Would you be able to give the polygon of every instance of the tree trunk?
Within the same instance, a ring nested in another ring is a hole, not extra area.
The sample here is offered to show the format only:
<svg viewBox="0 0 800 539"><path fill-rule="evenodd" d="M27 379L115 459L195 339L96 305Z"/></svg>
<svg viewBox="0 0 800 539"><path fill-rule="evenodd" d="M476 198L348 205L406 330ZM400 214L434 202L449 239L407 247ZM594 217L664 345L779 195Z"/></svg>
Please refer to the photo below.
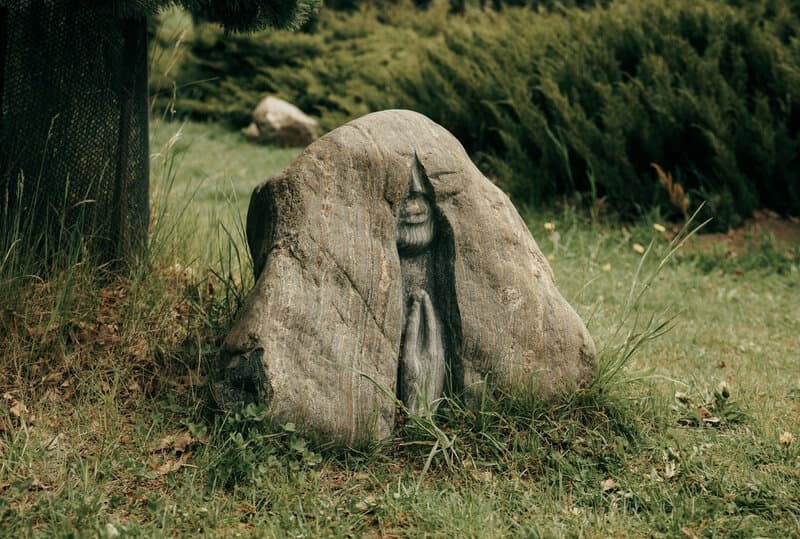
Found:
<svg viewBox="0 0 800 539"><path fill-rule="evenodd" d="M107 8L75 0L21 0L2 3L8 7L0 7L0 119L0 223L7 238L9 229L19 229L25 247L50 256L64 245L58 245L66 230L76 230L89 246L89 253L98 262L130 262L140 255L145 247L149 217L148 185L149 181L146 18L121 19Z"/></svg>

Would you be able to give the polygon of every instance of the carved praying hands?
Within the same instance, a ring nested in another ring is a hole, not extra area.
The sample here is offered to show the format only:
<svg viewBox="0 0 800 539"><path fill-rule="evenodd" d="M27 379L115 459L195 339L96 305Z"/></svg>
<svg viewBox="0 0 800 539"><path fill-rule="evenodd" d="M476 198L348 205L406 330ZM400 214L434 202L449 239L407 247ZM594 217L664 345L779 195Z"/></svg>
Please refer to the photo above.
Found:
<svg viewBox="0 0 800 539"><path fill-rule="evenodd" d="M443 348L441 326L428 293L420 288L410 294L410 304L405 329L405 337L401 354L400 383L401 397L408 409L413 413L420 415L429 414L436 410L437 402L443 391L445 376L445 352Z"/></svg>

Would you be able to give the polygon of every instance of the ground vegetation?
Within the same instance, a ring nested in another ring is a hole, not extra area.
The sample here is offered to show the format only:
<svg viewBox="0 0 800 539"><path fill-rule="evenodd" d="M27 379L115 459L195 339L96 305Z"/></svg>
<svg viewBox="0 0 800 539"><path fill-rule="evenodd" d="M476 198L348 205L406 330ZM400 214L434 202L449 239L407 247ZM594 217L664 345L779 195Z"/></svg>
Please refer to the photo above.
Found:
<svg viewBox="0 0 800 539"><path fill-rule="evenodd" d="M249 287L251 270L240 231L249 191L257 180L283 168L297 152L241 144L238 135L216 125L156 123L152 129L153 225L151 231L152 263L126 277L104 276L73 258L66 270L46 282L33 276L18 252L5 253L0 262L0 524L5 536L254 536L289 535L338 536L654 536L790 536L799 534L800 390L796 352L800 315L796 299L799 285L797 249L755 229L777 218L766 215L751 225L751 235L731 236L724 252L693 237L675 252L692 225L668 224L655 212L634 223L602 219L572 205L521 211L554 270L559 286L588 324L600 351L600 367L591 384L575 396L548 404L488 394L484 406L470 411L450 402L433 421L411 417L387 444L341 450L309 438L291 424L271 424L258 406L229 417L214 411L206 389L208 369Z"/></svg>

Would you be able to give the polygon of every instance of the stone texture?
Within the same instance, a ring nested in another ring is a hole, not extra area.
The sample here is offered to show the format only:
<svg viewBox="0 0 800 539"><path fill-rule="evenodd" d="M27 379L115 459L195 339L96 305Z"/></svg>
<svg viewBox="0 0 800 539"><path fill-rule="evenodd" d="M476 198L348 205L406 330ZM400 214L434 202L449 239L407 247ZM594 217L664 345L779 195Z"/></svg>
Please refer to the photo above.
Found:
<svg viewBox="0 0 800 539"><path fill-rule="evenodd" d="M272 144L283 147L299 147L306 146L315 140L319 135L319 127L318 122L304 113L296 106L286 101L269 95L263 99L254 110L252 123L241 132L246 138L263 143Z"/></svg>
<svg viewBox="0 0 800 539"><path fill-rule="evenodd" d="M368 115L332 131L309 146L286 171L265 181L253 192L247 219L248 238L257 282L221 352L214 393L224 408L255 400L265 401L277 421L291 420L327 439L346 444L389 436L394 426L398 369L404 321L403 279L396 241L399 211L403 204L414 167L420 167L430 185L432 199L447 241L437 251L436 269L452 292L438 299L450 335L452 391L473 402L488 378L492 387L509 392L533 392L544 400L574 390L589 377L594 365L595 347L582 321L557 290L550 267L508 197L480 173L452 134L420 114L392 109Z"/></svg>

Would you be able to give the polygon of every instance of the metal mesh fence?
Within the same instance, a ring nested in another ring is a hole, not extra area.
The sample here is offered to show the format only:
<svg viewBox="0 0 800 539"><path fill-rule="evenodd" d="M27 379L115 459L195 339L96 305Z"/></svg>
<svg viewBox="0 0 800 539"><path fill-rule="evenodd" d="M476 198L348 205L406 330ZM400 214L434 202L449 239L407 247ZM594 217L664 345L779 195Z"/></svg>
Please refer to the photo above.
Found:
<svg viewBox="0 0 800 539"><path fill-rule="evenodd" d="M7 227L16 216L30 219L43 241L57 237L59 227L79 226L102 260L126 259L144 244L148 222L147 43L145 19L120 19L98 3L79 0L0 0L0 119L0 192L3 202L0 212L0 224Z"/></svg>

